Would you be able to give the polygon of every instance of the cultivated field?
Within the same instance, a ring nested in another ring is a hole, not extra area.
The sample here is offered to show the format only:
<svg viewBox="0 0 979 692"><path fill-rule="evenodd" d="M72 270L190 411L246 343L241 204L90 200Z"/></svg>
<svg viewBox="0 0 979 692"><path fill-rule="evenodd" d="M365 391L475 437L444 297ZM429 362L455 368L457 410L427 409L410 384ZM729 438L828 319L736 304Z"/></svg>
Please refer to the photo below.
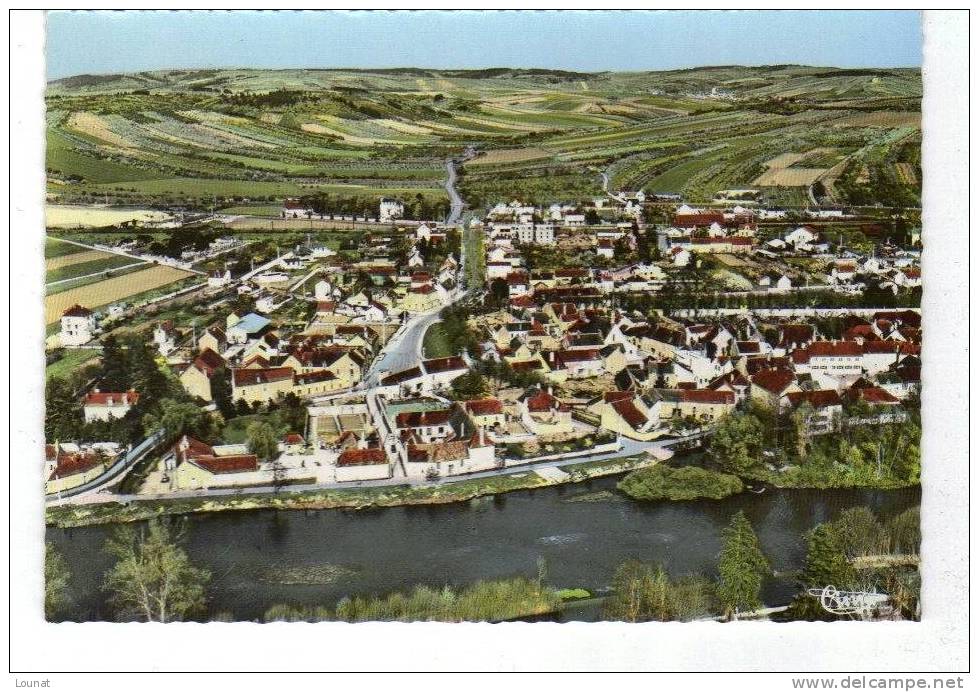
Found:
<svg viewBox="0 0 979 692"><path fill-rule="evenodd" d="M166 221L172 216L162 211L134 209L103 209L92 207L70 206L49 204L46 208L46 227L53 228L101 227L131 222Z"/></svg>
<svg viewBox="0 0 979 692"><path fill-rule="evenodd" d="M72 265L100 259L110 254L95 250L89 250L79 247L80 252L53 257L46 260L46 271L51 271Z"/></svg>
<svg viewBox="0 0 979 692"><path fill-rule="evenodd" d="M75 304L93 309L123 300L129 297L170 284L190 276L188 272L171 267L156 266L74 289L47 296L45 300L45 315L46 325L57 322L65 310Z"/></svg>
<svg viewBox="0 0 979 692"><path fill-rule="evenodd" d="M784 153L765 162L768 169L752 181L754 185L763 186L774 186L793 187L810 185L827 172L828 168L814 168L794 167L794 164L809 158L813 154L822 152L817 151L813 152L799 153L790 152Z"/></svg>
<svg viewBox="0 0 979 692"><path fill-rule="evenodd" d="M279 205L283 197L322 193L343 196L372 208L381 196L413 198L417 190L444 203L444 161L472 147L486 153L464 164L459 186L465 200L475 209L513 196L537 203L587 198L601 193L601 171L609 174L612 188L681 193L689 202L709 202L718 190L762 186L779 191L807 185L848 156L859 167L866 153L886 163L918 163L901 148L920 132L921 73L912 69L844 70L798 66L762 67L714 67L662 72L592 73L531 69L443 70L254 70L162 71L56 81L49 84L47 120L48 193L60 203L181 206L193 209ZM917 198L921 181L901 169L888 168L908 196ZM833 186L844 196L867 197L855 183ZM85 220L85 224L116 223L116 219ZM788 152L801 152L793 163L781 157ZM716 98L717 89L734 98Z"/></svg>

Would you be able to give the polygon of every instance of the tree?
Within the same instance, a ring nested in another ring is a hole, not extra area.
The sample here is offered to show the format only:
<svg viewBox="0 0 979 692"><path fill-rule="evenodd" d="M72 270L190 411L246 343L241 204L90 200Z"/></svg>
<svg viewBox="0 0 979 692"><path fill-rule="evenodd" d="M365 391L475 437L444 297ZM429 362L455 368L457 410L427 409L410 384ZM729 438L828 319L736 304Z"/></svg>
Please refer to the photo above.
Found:
<svg viewBox="0 0 979 692"><path fill-rule="evenodd" d="M205 605L205 589L210 579L210 571L193 566L182 547L183 533L162 520L154 519L146 527L138 530L131 526L120 527L106 542L105 550L118 560L105 576L103 588L111 594L110 601L122 617L143 619L148 622L165 622L178 621L203 613Z"/></svg>
<svg viewBox="0 0 979 692"><path fill-rule="evenodd" d="M739 511L724 532L725 543L721 553L718 568L720 576L718 594L729 615L741 611L750 611L761 607L760 593L762 582L769 569L768 562L761 550L757 536L743 511Z"/></svg>
<svg viewBox="0 0 979 692"><path fill-rule="evenodd" d="M215 369L210 379L211 393L212 398L219 412L227 419L234 417L236 412L234 403L232 400L232 391L230 379L230 374L227 368L222 365Z"/></svg>
<svg viewBox="0 0 979 692"><path fill-rule="evenodd" d="M458 400L466 400L475 399L484 396L489 393L489 388L485 377L475 372L469 372L453 380L451 387L451 398Z"/></svg>
<svg viewBox="0 0 979 692"><path fill-rule="evenodd" d="M56 617L68 603L67 589L70 579L70 571L66 560L50 541L45 544L45 601L44 606L46 619L50 621Z"/></svg>
<svg viewBox="0 0 979 692"><path fill-rule="evenodd" d="M854 581L855 573L846 556L836 527L829 523L823 523L815 527L807 536L807 556L801 579L805 588L820 588L831 585L843 591Z"/></svg>
<svg viewBox="0 0 979 692"><path fill-rule="evenodd" d="M172 399L161 399L155 411L144 416L143 423L146 433L150 434L161 429L166 430L166 435L169 440L175 440L186 434L205 441L213 438L215 433L213 420L209 413L192 403L179 401Z"/></svg>
<svg viewBox="0 0 979 692"><path fill-rule="evenodd" d="M53 377L46 381L45 394L45 436L48 441L73 439L77 434L81 426L82 416L82 409L80 401L75 395L74 389L67 380L57 377Z"/></svg>
<svg viewBox="0 0 979 692"><path fill-rule="evenodd" d="M109 334L102 341L102 376L100 382L101 387L107 391L124 391L131 387L130 375L127 365L126 353L115 335Z"/></svg>
<svg viewBox="0 0 979 692"><path fill-rule="evenodd" d="M711 457L724 471L736 475L748 472L755 468L759 463L763 446L763 432L761 424L757 417L750 413L735 413L722 419L715 428L708 450Z"/></svg>
<svg viewBox="0 0 979 692"><path fill-rule="evenodd" d="M278 454L278 435L276 430L270 423L260 421L250 424L246 432L249 450L260 459L270 461Z"/></svg>

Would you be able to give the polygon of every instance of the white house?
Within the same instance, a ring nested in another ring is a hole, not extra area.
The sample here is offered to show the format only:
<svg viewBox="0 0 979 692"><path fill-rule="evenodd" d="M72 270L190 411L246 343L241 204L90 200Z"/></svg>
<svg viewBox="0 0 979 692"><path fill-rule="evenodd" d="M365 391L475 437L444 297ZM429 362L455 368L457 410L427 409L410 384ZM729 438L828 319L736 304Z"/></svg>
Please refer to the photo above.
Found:
<svg viewBox="0 0 979 692"><path fill-rule="evenodd" d="M381 222L389 222L403 217L404 211L404 205L397 200L389 198L382 198L379 205L379 218Z"/></svg>
<svg viewBox="0 0 979 692"><path fill-rule="evenodd" d="M154 330L153 339L157 346L158 352L165 357L175 349L175 338L176 334L173 323L170 319L157 325Z"/></svg>
<svg viewBox="0 0 979 692"><path fill-rule="evenodd" d="M215 270L208 273L208 278L207 283L209 288L221 288L231 283L231 274L229 269L225 268L224 271L219 270Z"/></svg>
<svg viewBox="0 0 979 692"><path fill-rule="evenodd" d="M92 340L97 328L97 324L94 312L77 304L65 310L61 319L60 342L62 346L72 346L85 344Z"/></svg>
<svg viewBox="0 0 979 692"><path fill-rule="evenodd" d="M801 226L788 233L783 240L794 247L798 248L801 246L811 244L819 237L809 229Z"/></svg>
<svg viewBox="0 0 979 692"><path fill-rule="evenodd" d="M140 395L132 389L126 392L102 392L96 388L87 394L83 402L84 419L87 424L96 421L106 421L123 418L138 401Z"/></svg>

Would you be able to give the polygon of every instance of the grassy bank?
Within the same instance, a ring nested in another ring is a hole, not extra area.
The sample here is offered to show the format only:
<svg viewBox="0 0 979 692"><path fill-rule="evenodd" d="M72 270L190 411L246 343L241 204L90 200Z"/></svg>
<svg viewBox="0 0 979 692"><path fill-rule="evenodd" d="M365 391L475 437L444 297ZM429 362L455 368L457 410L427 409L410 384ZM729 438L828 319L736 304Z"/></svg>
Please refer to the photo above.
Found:
<svg viewBox="0 0 979 692"><path fill-rule="evenodd" d="M390 486L334 489L291 493L284 490L277 495L270 494L164 500L142 500L126 503L112 503L47 508L46 524L59 527L73 527L147 520L154 517L208 512L263 509L330 509L337 508L360 509L409 505L442 504L467 501L479 497L576 482L630 471L655 462L644 454L593 462L584 462L564 467L567 477L559 481L545 478L532 471L517 471L508 475L458 481L429 486Z"/></svg>

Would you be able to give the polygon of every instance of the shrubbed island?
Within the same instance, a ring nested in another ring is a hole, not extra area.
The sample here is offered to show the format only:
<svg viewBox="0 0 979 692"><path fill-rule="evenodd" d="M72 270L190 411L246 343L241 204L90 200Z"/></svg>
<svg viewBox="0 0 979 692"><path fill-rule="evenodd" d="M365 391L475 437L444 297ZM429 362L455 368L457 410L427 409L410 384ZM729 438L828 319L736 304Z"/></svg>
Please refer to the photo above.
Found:
<svg viewBox="0 0 979 692"><path fill-rule="evenodd" d="M654 73L581 73L550 70L185 70L68 78L50 83L47 96L46 389L44 478L50 526L124 523L105 547L116 563L103 581L115 617L149 620L233 617L207 608L208 567L190 564L176 515L232 510L360 508L455 502L612 476L622 477L599 501L717 501L750 488L905 488L919 484L921 343L920 76L917 70L779 67L721 67ZM573 603L595 599L605 618L629 620L753 617L771 568L745 515L734 515L717 568L704 575L671 575L652 561L608 565L610 585L550 584L545 560L534 574L453 587L425 584L313 606L271 602L265 619L499 620L550 616ZM890 584L893 601L873 617L916 617L914 516L895 520L846 514L814 529L800 595L785 616L814 616L802 589L831 572L835 585ZM62 612L71 566L54 551L49 558L52 611ZM184 587L164 604L137 588L170 569ZM853 539L857 522L874 543Z"/></svg>

